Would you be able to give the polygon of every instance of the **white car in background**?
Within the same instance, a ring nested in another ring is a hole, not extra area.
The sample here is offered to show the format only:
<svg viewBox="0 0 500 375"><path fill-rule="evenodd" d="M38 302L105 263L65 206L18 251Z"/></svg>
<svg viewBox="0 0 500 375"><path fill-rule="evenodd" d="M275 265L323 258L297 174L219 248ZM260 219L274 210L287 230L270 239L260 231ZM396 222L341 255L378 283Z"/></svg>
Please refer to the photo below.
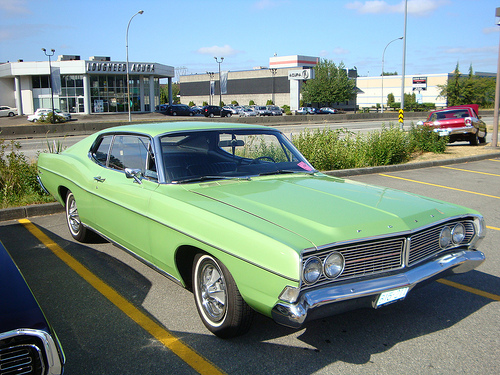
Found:
<svg viewBox="0 0 500 375"><path fill-rule="evenodd" d="M27 120L31 122L35 122L39 121L42 116L45 117L51 112L52 112L52 109L40 108L36 110L34 114L27 116ZM71 120L71 114L62 111L58 109L54 109L55 115L58 116L63 117L65 121L67 121Z"/></svg>
<svg viewBox="0 0 500 375"><path fill-rule="evenodd" d="M18 115L18 109L7 106L0 106L0 117L12 117Z"/></svg>

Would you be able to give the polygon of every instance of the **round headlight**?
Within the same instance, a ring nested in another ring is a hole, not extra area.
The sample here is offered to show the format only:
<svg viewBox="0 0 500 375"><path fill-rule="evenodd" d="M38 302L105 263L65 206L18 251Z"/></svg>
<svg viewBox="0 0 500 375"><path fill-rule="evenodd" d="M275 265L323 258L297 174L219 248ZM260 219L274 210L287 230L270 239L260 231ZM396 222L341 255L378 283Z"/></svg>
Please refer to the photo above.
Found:
<svg viewBox="0 0 500 375"><path fill-rule="evenodd" d="M463 224L461 223L457 223L454 227L451 232L452 240L454 244L458 245L464 240L465 236L465 228Z"/></svg>
<svg viewBox="0 0 500 375"><path fill-rule="evenodd" d="M333 252L327 256L327 257L324 261L324 272L328 278L335 278L339 276L343 270L345 264L343 255L337 252Z"/></svg>
<svg viewBox="0 0 500 375"><path fill-rule="evenodd" d="M312 284L316 282L320 277L322 272L322 266L321 261L320 259L316 257L311 257L313 258L308 259L304 265L303 271L303 275L304 279L307 284Z"/></svg>
<svg viewBox="0 0 500 375"><path fill-rule="evenodd" d="M439 237L439 243L441 248L444 249L450 246L452 240L451 239L451 229L447 226L445 226L442 230Z"/></svg>

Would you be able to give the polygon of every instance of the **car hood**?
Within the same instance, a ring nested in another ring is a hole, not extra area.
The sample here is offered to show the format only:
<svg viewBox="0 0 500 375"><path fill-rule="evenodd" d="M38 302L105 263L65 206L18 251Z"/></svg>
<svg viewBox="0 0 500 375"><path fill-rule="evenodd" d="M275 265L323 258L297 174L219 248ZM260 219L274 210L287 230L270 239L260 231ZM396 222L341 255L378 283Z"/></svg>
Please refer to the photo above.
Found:
<svg viewBox="0 0 500 375"><path fill-rule="evenodd" d="M36 300L16 265L0 241L0 296L1 300L0 307L0 333L6 332L21 328L26 329L28 328L42 330L50 333L50 328Z"/></svg>
<svg viewBox="0 0 500 375"><path fill-rule="evenodd" d="M247 227L258 225L261 233L262 229L261 221L267 222L267 236L276 237L278 227L307 239L313 247L341 241L370 237L411 230L452 216L461 215L467 212L465 208L413 194L382 187L378 187L318 174L310 176L297 175L258 177L250 181L228 182L228 181L189 185L188 190L204 199L193 199L192 204L204 209L226 217Z"/></svg>

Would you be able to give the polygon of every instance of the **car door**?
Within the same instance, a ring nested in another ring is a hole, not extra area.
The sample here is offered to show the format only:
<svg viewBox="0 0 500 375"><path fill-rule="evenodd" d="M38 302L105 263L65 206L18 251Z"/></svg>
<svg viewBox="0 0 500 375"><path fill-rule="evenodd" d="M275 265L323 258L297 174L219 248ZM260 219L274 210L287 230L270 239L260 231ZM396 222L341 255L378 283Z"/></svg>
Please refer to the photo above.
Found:
<svg viewBox="0 0 500 375"><path fill-rule="evenodd" d="M149 137L135 134L117 134L105 136L99 141L92 156L96 164L94 176L94 189L93 202L94 212L93 219L96 229L112 240L145 259L150 260L149 221L148 213L151 194L158 186L155 161L151 151L151 141Z"/></svg>

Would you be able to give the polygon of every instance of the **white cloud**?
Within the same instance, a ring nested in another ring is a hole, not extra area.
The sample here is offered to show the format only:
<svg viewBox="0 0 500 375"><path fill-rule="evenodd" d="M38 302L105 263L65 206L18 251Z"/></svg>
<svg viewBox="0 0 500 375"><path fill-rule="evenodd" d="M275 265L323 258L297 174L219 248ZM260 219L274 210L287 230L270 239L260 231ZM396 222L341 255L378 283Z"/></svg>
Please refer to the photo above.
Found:
<svg viewBox="0 0 500 375"><path fill-rule="evenodd" d="M369 0L364 2L356 1L346 4L346 8L358 11L359 13L366 14L377 14L400 13L404 13L405 2L403 1L397 4L391 5L387 1L379 0ZM408 14L419 16L424 16L431 13L441 6L449 4L449 0L408 0L407 6Z"/></svg>
<svg viewBox="0 0 500 375"><path fill-rule="evenodd" d="M350 51L340 47L338 47L333 50L333 51L335 55L346 55L350 53Z"/></svg>
<svg viewBox="0 0 500 375"><path fill-rule="evenodd" d="M470 55L476 55L486 53L486 54L498 52L498 47L494 46L487 46L489 47L467 48L450 48L443 51L447 54L451 54Z"/></svg>
<svg viewBox="0 0 500 375"><path fill-rule="evenodd" d="M0 10L8 14L14 14L18 15L23 14L31 14L30 10L27 6L25 0L0 0Z"/></svg>
<svg viewBox="0 0 500 375"><path fill-rule="evenodd" d="M253 4L253 8L257 9L258 10L265 10L277 7L282 5L288 3L288 1L280 0L259 0Z"/></svg>
<svg viewBox="0 0 500 375"><path fill-rule="evenodd" d="M487 27L482 30L483 34L491 34L496 33L500 31L500 27L498 26L493 26L491 27Z"/></svg>
<svg viewBox="0 0 500 375"><path fill-rule="evenodd" d="M202 47L196 51L197 53L202 54L210 55L214 56L221 57L233 56L239 54L241 51L236 50L231 47L228 45L223 45L225 46L220 46Z"/></svg>

